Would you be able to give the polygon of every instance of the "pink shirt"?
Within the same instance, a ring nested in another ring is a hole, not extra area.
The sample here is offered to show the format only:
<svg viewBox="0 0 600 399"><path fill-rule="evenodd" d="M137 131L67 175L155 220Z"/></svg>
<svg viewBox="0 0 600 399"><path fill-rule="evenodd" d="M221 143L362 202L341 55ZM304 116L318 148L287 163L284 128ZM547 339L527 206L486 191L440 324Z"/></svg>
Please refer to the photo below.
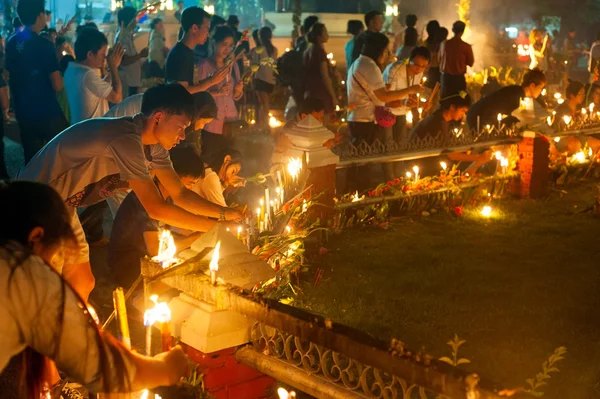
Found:
<svg viewBox="0 0 600 399"><path fill-rule="evenodd" d="M218 84L213 86L208 90L212 93L217 92L227 84L231 84L232 88L231 92L228 96L217 95L213 95L218 108L217 118L205 126L203 130L216 134L222 134L225 121L237 119L238 115L234 99L234 89L236 85L240 80L240 74L238 66L234 63L231 76ZM218 70L216 63L211 57L198 61L198 80L203 80L207 78Z"/></svg>

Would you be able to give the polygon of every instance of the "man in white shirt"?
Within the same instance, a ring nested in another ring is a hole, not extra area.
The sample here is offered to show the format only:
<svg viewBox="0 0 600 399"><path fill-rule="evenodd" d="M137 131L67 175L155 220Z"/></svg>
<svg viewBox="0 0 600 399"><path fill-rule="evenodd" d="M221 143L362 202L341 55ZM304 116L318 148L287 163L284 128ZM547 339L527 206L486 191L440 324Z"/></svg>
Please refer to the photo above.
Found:
<svg viewBox="0 0 600 399"><path fill-rule="evenodd" d="M103 33L94 29L85 29L78 35L75 45L76 62L69 63L64 75L65 87L68 99L72 123L77 123L87 119L101 117L110 109L108 103L119 103L122 99L122 89L118 69L124 54L123 47L118 43L107 55L108 41ZM111 73L102 79L101 72L106 60Z"/></svg>

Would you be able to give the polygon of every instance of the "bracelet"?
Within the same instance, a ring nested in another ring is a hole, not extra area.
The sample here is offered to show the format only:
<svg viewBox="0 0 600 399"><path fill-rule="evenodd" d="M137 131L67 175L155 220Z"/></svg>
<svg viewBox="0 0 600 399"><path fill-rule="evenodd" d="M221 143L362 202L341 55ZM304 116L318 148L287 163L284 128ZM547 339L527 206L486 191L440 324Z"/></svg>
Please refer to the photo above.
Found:
<svg viewBox="0 0 600 399"><path fill-rule="evenodd" d="M226 221L225 214L225 208L221 207L220 209L219 216L219 221Z"/></svg>

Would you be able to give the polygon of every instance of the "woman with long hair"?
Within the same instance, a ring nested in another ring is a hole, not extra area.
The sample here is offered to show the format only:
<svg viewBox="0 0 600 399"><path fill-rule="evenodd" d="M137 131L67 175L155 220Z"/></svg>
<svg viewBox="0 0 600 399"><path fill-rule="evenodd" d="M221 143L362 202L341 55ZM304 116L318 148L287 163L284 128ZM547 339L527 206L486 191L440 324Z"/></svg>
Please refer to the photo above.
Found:
<svg viewBox="0 0 600 399"><path fill-rule="evenodd" d="M262 27L258 32L258 37L259 41L256 48L251 51L251 63L255 65L260 65L258 70L254 76L253 85L258 101L258 105L257 122L263 126L268 126L270 106L270 97L275 87L276 81L276 77L272 68L266 65L262 65L263 61L270 58L277 61L278 55L277 49L272 42L272 30L268 27Z"/></svg>
<svg viewBox="0 0 600 399"><path fill-rule="evenodd" d="M331 116L335 113L335 107L338 103L330 74L329 62L325 46L329 39L328 31L325 25L321 23L315 23L306 37L310 44L304 53L305 85L305 98L311 97L318 98L324 102L326 115Z"/></svg>
<svg viewBox="0 0 600 399"><path fill-rule="evenodd" d="M202 135L202 151L215 152L227 147L227 140L224 136L226 128L226 123L237 119L238 115L235 102L243 96L243 82L240 78L240 72L233 55L235 35L234 31L226 25L220 25L215 28L212 36L213 48L211 56L200 61L198 65L198 76L200 80L208 78L226 65L230 65L231 71L222 82L213 86L208 90L214 97L218 108L217 118L205 125Z"/></svg>
<svg viewBox="0 0 600 399"><path fill-rule="evenodd" d="M544 35L543 31L539 29L533 29L530 34L529 39L530 43L529 48L529 52L531 61L529 67L530 70L536 69L540 69L543 71L548 71L547 51L549 43L548 42L548 35Z"/></svg>
<svg viewBox="0 0 600 399"><path fill-rule="evenodd" d="M205 177L197 182L192 190L207 200L222 206L227 206L224 196L224 190L245 185L245 181L242 177L238 176L242 166L242 158L241 153L233 149L225 149L208 157L205 163Z"/></svg>
<svg viewBox="0 0 600 399"><path fill-rule="evenodd" d="M425 82L425 86L432 89L434 88L436 83L440 83L441 74L439 64L439 51L441 43L439 31L441 27L437 20L431 20L426 26L426 31L428 35L427 39L425 41L425 47L429 49L431 55L429 67L427 71L427 81Z"/></svg>
<svg viewBox="0 0 600 399"><path fill-rule="evenodd" d="M70 226L71 219L63 201L53 189L43 184L24 181L0 181L0 208L3 213L0 228L0 280L4 289L0 291L0 334L3 338L0 354L0 371L4 371L10 359L22 353L20 386L21 396L29 398L40 398L43 391L47 391L57 380L50 380L54 366L46 358L50 358L71 380L81 384L92 393L134 392L140 389L175 384L187 369L187 361L180 347L152 358L142 356L127 349L108 334L101 332L91 316L84 302L60 274L66 253L77 246L75 236Z"/></svg>

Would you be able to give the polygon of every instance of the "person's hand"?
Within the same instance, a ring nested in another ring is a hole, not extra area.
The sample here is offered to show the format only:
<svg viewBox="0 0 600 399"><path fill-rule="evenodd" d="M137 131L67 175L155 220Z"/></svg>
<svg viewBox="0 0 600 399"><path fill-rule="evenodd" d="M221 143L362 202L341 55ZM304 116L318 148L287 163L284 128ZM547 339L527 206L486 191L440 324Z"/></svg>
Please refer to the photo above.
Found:
<svg viewBox="0 0 600 399"><path fill-rule="evenodd" d="M385 105L390 108L401 108L405 106L405 100L397 100L386 103L388 104Z"/></svg>
<svg viewBox="0 0 600 399"><path fill-rule="evenodd" d="M237 93L241 93L243 89L244 85L244 84L243 80L240 80L235 86L235 92Z"/></svg>
<svg viewBox="0 0 600 399"><path fill-rule="evenodd" d="M245 187L246 185L246 179L243 178L243 177L235 175L234 175L230 177L228 182L230 186L237 187Z"/></svg>
<svg viewBox="0 0 600 399"><path fill-rule="evenodd" d="M122 61L124 54L124 50L123 46L119 43L117 43L114 47L110 49L108 54L107 57L107 63L111 69L112 70L117 70L120 65Z"/></svg>
<svg viewBox="0 0 600 399"><path fill-rule="evenodd" d="M139 54L140 58L147 58L149 54L149 50L147 46L146 48L142 49Z"/></svg>
<svg viewBox="0 0 600 399"><path fill-rule="evenodd" d="M169 385L174 385L179 382L182 377L187 373L189 367L187 358L181 346L177 345L174 348L167 352L161 353L153 358L162 362L165 367L165 375L167 378Z"/></svg>
<svg viewBox="0 0 600 399"><path fill-rule="evenodd" d="M414 108L419 106L419 100L414 96L409 96L406 101L405 106L409 108Z"/></svg>
<svg viewBox="0 0 600 399"><path fill-rule="evenodd" d="M241 211L234 209L230 208L226 208L224 212L225 218L228 221L234 221L238 222L242 220L243 216Z"/></svg>
<svg viewBox="0 0 600 399"><path fill-rule="evenodd" d="M218 96L230 96L232 93L232 85L230 84L225 84L218 90L217 95Z"/></svg>
<svg viewBox="0 0 600 399"><path fill-rule="evenodd" d="M218 84L222 81L229 75L230 71L230 67L231 66L227 65L218 70L210 76L211 81L212 85Z"/></svg>
<svg viewBox="0 0 600 399"><path fill-rule="evenodd" d="M424 87L420 85L414 85L408 88L410 94L421 94L425 92L425 87Z"/></svg>

